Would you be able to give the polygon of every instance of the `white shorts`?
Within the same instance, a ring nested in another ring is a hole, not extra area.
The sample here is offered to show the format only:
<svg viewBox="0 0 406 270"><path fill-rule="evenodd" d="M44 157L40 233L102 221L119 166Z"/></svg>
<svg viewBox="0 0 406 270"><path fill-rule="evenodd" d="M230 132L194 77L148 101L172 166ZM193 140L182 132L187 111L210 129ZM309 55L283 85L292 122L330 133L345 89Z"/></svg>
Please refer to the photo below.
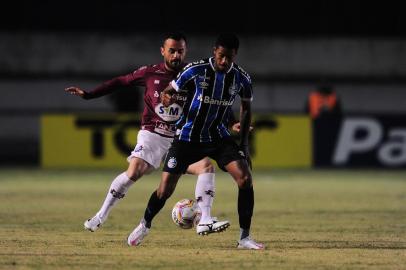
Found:
<svg viewBox="0 0 406 270"><path fill-rule="evenodd" d="M151 132L146 130L139 130L137 137L137 143L134 149L131 154L127 159L128 163L134 157L142 159L151 165L156 169L159 168L162 160L165 156L167 152L171 145L173 138L167 138Z"/></svg>

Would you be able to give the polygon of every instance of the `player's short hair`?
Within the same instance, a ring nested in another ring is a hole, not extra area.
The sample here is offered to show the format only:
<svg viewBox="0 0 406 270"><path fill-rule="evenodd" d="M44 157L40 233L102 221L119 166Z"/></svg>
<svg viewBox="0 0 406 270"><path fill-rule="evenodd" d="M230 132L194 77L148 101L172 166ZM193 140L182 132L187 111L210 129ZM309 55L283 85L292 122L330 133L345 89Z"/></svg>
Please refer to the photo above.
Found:
<svg viewBox="0 0 406 270"><path fill-rule="evenodd" d="M169 32L165 34L163 41L163 45L167 39L172 39L177 41L184 40L186 44L187 42L187 41L186 37L184 33L180 31L172 31L174 32Z"/></svg>
<svg viewBox="0 0 406 270"><path fill-rule="evenodd" d="M215 46L217 49L220 45L221 46L228 49L234 49L237 51L238 51L239 45L239 41L238 37L234 34L230 33L223 33L218 36L216 42L215 41Z"/></svg>

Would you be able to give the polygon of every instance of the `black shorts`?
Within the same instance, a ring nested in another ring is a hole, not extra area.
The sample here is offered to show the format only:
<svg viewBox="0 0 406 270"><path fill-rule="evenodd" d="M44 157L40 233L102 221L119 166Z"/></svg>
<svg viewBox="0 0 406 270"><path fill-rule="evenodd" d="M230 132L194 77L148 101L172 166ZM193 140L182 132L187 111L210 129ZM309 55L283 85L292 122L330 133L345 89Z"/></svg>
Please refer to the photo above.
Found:
<svg viewBox="0 0 406 270"><path fill-rule="evenodd" d="M175 139L169 149L165 159L163 171L175 174L181 174L185 173L189 165L201 160L205 157L209 157L215 160L220 168L224 171L226 165L233 161L245 159L243 153L231 137L227 137L215 142L205 143L199 143L182 141Z"/></svg>

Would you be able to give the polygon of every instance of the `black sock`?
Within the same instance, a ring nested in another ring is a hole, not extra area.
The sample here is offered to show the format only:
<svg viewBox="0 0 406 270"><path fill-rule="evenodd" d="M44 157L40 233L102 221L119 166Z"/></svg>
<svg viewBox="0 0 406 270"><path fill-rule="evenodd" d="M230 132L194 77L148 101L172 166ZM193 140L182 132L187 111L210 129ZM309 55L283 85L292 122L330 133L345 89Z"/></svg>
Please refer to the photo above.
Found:
<svg viewBox="0 0 406 270"><path fill-rule="evenodd" d="M249 234L249 232L251 224L251 220L253 212L254 204L254 191L252 185L251 187L243 189L239 188L238 199L238 208L239 220L240 228L245 232L242 238L245 238L247 233Z"/></svg>
<svg viewBox="0 0 406 270"><path fill-rule="evenodd" d="M156 191L152 193L150 198L146 209L144 214L145 226L150 229L152 220L155 216L163 207L165 205L166 199L162 198L163 199L159 199L157 195L157 193Z"/></svg>

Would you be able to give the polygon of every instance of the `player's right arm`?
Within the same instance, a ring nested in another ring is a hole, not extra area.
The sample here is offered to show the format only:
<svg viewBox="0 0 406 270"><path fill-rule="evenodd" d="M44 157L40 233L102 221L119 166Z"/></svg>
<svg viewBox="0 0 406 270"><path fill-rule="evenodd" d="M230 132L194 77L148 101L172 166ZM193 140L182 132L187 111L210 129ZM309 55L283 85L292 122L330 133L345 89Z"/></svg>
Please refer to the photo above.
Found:
<svg viewBox="0 0 406 270"><path fill-rule="evenodd" d="M114 92L121 88L130 86L131 85L137 85L144 86L144 79L146 67L142 67L129 74L122 76L117 77L105 82L91 91L86 91L78 87L74 86L69 87L64 90L69 93L83 98L84 99L91 99L100 97Z"/></svg>
<svg viewBox="0 0 406 270"><path fill-rule="evenodd" d="M83 90L77 87L71 86L72 87L65 88L65 91L73 95L74 95L84 98L86 92Z"/></svg>

